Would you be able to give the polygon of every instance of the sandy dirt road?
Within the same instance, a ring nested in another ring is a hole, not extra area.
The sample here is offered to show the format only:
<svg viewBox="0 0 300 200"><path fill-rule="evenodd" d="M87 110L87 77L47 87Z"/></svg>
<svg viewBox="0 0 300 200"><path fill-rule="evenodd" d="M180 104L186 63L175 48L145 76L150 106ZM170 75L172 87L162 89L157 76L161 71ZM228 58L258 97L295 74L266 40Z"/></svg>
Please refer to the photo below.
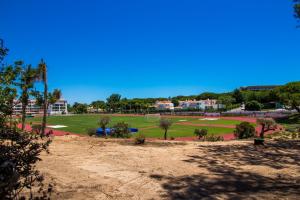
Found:
<svg viewBox="0 0 300 200"><path fill-rule="evenodd" d="M135 146L128 142L116 142L98 138L80 137L69 135L54 138L50 148L50 154L42 154L42 161L38 164L38 168L45 176L47 182L51 182L54 186L54 191L51 199L185 199L230 199L234 198L255 199L297 199L300 194L300 142L271 142L265 147L254 147L250 141L232 141L211 143L201 142L155 142L142 146Z"/></svg>

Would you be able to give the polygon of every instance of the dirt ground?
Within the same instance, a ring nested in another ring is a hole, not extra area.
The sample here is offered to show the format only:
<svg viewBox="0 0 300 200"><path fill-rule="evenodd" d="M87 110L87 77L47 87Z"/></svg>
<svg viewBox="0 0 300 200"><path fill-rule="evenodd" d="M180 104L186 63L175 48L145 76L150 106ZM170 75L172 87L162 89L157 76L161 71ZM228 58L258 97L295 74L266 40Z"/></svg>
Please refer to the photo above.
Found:
<svg viewBox="0 0 300 200"><path fill-rule="evenodd" d="M38 168L45 176L47 182L51 182L54 186L53 199L187 199L299 199L300 195L300 141L281 142L269 141L265 147L254 147L251 141L238 141L216 142L212 143L204 142L151 142L143 146L136 146L128 142L119 142L96 138L69 136L54 137L50 150L50 154L42 154L42 161L38 163Z"/></svg>

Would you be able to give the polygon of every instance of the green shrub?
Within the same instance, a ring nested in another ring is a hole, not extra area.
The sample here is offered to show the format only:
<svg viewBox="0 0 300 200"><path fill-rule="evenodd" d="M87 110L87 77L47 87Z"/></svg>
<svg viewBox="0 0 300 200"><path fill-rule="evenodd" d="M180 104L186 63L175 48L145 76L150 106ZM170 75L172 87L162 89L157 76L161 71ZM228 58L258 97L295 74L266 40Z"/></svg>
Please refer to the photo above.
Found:
<svg viewBox="0 0 300 200"><path fill-rule="evenodd" d="M260 111L262 108L262 104L261 104L257 101L254 100L252 101L247 102L245 106L245 110L252 111Z"/></svg>
<svg viewBox="0 0 300 200"><path fill-rule="evenodd" d="M210 135L205 137L204 136L204 141L215 142L220 141L224 141L224 138L222 136L218 136Z"/></svg>
<svg viewBox="0 0 300 200"><path fill-rule="evenodd" d="M30 132L24 132L15 128L0 126L0 167L0 199L26 199L24 195L28 194L29 199L50 199L52 188L50 183L48 187L48 193L45 183L43 183L44 179L43 175L36 169L37 162L40 161L40 154L43 152L50 153L48 148L51 142L51 139L48 134L43 135L33 134ZM35 189L38 193L34 193Z"/></svg>
<svg viewBox="0 0 300 200"><path fill-rule="evenodd" d="M139 145L144 144L146 140L146 139L144 134L138 134L134 139L134 144Z"/></svg>
<svg viewBox="0 0 300 200"><path fill-rule="evenodd" d="M95 128L89 128L88 130L87 128L87 133L89 136L93 136L96 135L97 129Z"/></svg>
<svg viewBox="0 0 300 200"><path fill-rule="evenodd" d="M199 140L206 136L208 134L208 130L206 129L195 129L194 133L197 137L198 135Z"/></svg>
<svg viewBox="0 0 300 200"><path fill-rule="evenodd" d="M121 138L128 138L132 135L130 135L129 126L127 123L123 122L120 122L118 123L113 126L113 130L111 134L112 137Z"/></svg>
<svg viewBox="0 0 300 200"><path fill-rule="evenodd" d="M237 139L244 139L252 137L256 136L255 135L255 129L253 125L252 125L248 122L243 122L237 125L236 126L236 130L235 128L234 134Z"/></svg>

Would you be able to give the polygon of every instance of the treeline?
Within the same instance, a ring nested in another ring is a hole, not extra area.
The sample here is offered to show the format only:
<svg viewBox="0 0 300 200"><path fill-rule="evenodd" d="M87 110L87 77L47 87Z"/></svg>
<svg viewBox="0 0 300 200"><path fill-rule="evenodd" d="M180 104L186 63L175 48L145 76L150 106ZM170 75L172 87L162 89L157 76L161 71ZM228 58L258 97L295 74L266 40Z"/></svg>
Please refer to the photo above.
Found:
<svg viewBox="0 0 300 200"><path fill-rule="evenodd" d="M245 106L245 110L249 110L256 111L264 109L273 109L277 108L294 109L299 112L300 98L300 82L291 82L283 86L280 86L272 90L260 91L248 91L237 89L231 92L225 93L221 93L205 92L198 95L182 96L184 95L166 98L136 98L130 99L124 98L119 94L113 94L104 101L100 100L91 102L90 104L84 104L76 102L72 106L68 105L69 112L80 113L96 112L127 113L146 113L157 112L153 106L156 101L169 100L173 103L175 107L179 105L179 101L190 100L197 100L216 99L219 104L225 105L225 108L218 111L230 110L234 108L237 108L244 104ZM194 109L188 109L192 111Z"/></svg>

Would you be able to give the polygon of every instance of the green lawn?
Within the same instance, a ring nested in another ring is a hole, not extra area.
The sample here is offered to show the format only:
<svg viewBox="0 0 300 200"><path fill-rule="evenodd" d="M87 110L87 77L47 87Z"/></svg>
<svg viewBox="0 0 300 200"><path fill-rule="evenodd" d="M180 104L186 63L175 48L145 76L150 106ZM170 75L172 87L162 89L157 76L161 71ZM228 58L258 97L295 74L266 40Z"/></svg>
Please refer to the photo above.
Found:
<svg viewBox="0 0 300 200"><path fill-rule="evenodd" d="M97 123L101 115L75 115L73 116L52 116L48 117L47 124L52 125L63 125L68 126L57 130L61 130L81 134L86 134L86 130L89 128L96 128L98 127ZM148 137L163 137L163 131L157 127L158 123L158 119L148 119L145 117L137 116L133 117L125 116L112 116L110 125L108 126L112 126L118 122L124 121L130 125L130 127L139 128L141 133L145 134L147 138ZM173 124L169 131L168 137L183 137L194 136L194 130L197 128L204 128L208 129L208 134L213 134L220 135L228 133L233 133L233 128L209 127L202 127L181 125L177 124ZM174 123L184 120L191 123L200 124L215 124L234 125L241 122L232 120L222 120L224 119L213 121L205 120L200 120L197 118L171 118ZM37 117L35 118L28 118L26 122L40 122L41 118Z"/></svg>

